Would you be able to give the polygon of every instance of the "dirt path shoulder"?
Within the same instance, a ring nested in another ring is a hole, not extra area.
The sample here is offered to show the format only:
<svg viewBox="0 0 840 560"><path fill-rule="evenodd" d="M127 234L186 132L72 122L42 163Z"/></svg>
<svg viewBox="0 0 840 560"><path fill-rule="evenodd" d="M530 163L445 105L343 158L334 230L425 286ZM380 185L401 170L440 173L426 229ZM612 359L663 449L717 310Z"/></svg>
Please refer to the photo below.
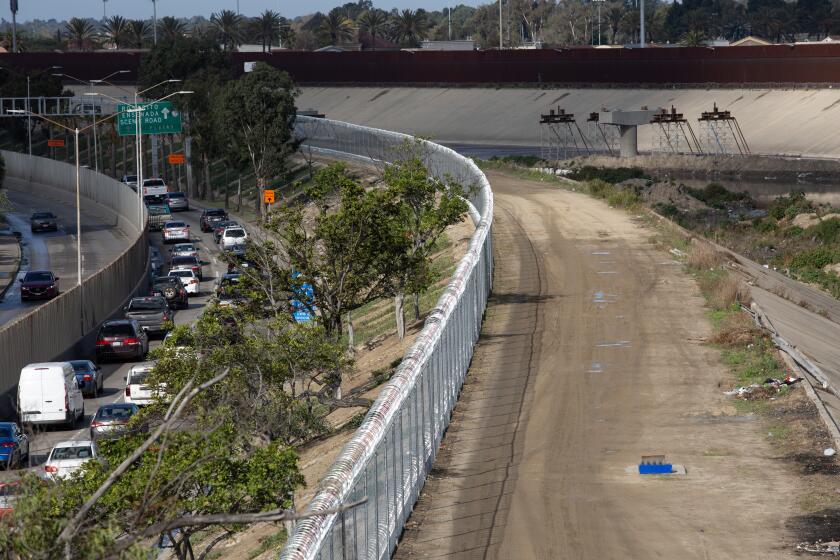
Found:
<svg viewBox="0 0 840 560"><path fill-rule="evenodd" d="M396 558L571 558L786 558L794 556L785 522L794 514L801 483L768 440L758 416L739 415L721 392L729 377L717 351L701 344L711 330L696 283L649 241L653 233L619 210L580 194L491 172L488 176L496 194L494 295L466 384L432 474L412 516ZM688 475L644 478L624 471L648 454L664 454L674 463L685 465Z"/></svg>

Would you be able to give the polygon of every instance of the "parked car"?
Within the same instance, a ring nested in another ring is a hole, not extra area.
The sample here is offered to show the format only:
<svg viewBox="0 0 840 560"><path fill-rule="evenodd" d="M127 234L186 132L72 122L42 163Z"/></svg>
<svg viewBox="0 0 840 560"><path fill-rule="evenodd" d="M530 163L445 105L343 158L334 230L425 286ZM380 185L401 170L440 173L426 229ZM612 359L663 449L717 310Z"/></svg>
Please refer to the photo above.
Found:
<svg viewBox="0 0 840 560"><path fill-rule="evenodd" d="M71 360L70 363L73 367L75 372L77 383L83 394L97 398L104 385L104 376L101 372L101 368L88 360Z"/></svg>
<svg viewBox="0 0 840 560"><path fill-rule="evenodd" d="M20 491L20 480L7 483L0 483L0 521L5 516L10 515L14 510L14 505L18 498Z"/></svg>
<svg viewBox="0 0 840 560"><path fill-rule="evenodd" d="M107 359L115 358L126 359L143 359L149 351L148 337L135 319L108 320L100 327L96 341L96 347L97 361L101 362Z"/></svg>
<svg viewBox="0 0 840 560"><path fill-rule="evenodd" d="M193 243L189 242L190 243L179 243L175 245L170 249L170 253L172 257L181 256L185 256L198 257L198 249Z"/></svg>
<svg viewBox="0 0 840 560"><path fill-rule="evenodd" d="M200 218L200 227L202 232L211 232L217 223L228 219L228 214L224 209L214 208L207 208L202 211Z"/></svg>
<svg viewBox="0 0 840 560"><path fill-rule="evenodd" d="M21 371L18 386L18 408L21 424L63 424L71 426L84 415L84 398L76 380L75 370L69 362L47 362L26 365Z"/></svg>
<svg viewBox="0 0 840 560"><path fill-rule="evenodd" d="M138 180L137 175L124 175L121 180L121 182L129 186L135 191L137 190L137 184Z"/></svg>
<svg viewBox="0 0 840 560"><path fill-rule="evenodd" d="M168 276L161 276L154 279L152 284L151 293L154 296L160 296L165 298L168 304L171 309L185 309L189 307L188 298L188 293L181 282L180 278Z"/></svg>
<svg viewBox="0 0 840 560"><path fill-rule="evenodd" d="M147 205L147 221L150 231L161 231L165 223L171 221L172 217L171 212L167 204L163 203L152 203Z"/></svg>
<svg viewBox="0 0 840 560"><path fill-rule="evenodd" d="M31 232L46 231L58 231L58 218L51 212L34 212L30 218L30 222Z"/></svg>
<svg viewBox="0 0 840 560"><path fill-rule="evenodd" d="M203 272L201 262L194 256L173 256L170 264L172 269L187 268L191 268L201 282L203 279Z"/></svg>
<svg viewBox="0 0 840 560"><path fill-rule="evenodd" d="M171 243L177 241L190 241L190 229L189 225L182 221L169 220L163 224L162 233L162 239L165 244Z"/></svg>
<svg viewBox="0 0 840 560"><path fill-rule="evenodd" d="M147 296L143 297L132 298L127 306L124 307L125 317L137 321L142 329L148 333L163 334L171 330L174 317L174 313L170 308L165 298L161 296Z"/></svg>
<svg viewBox="0 0 840 560"><path fill-rule="evenodd" d="M24 459L28 459L30 447L29 438L17 424L13 422L0 422L0 463L4 464L6 469L19 468L24 464Z"/></svg>
<svg viewBox="0 0 840 560"><path fill-rule="evenodd" d="M113 403L100 406L92 419L89 430L90 434L90 439L94 441L100 438L110 436L114 436L125 432L126 426L133 415L137 413L139 409L137 405L131 402Z"/></svg>
<svg viewBox="0 0 840 560"><path fill-rule="evenodd" d="M226 228L231 227L239 226L238 222L231 220L225 220L220 222L215 225L213 230L214 242L218 244L220 240L221 235Z"/></svg>
<svg viewBox="0 0 840 560"><path fill-rule="evenodd" d="M200 282L194 271L190 268L184 268L180 269L171 269L169 272L169 276L178 278L181 282L187 292L188 295L198 295L200 287Z"/></svg>
<svg viewBox="0 0 840 560"><path fill-rule="evenodd" d="M230 251L236 248L243 249L248 239L248 235L245 229L241 227L229 227L224 229L220 237L220 245L223 251Z"/></svg>
<svg viewBox="0 0 840 560"><path fill-rule="evenodd" d="M154 401L155 393L153 389L146 384L148 376L154 367L154 362L148 362L132 366L126 377L126 384L124 396L125 403L131 403L142 406L150 404Z"/></svg>
<svg viewBox="0 0 840 560"><path fill-rule="evenodd" d="M68 477L78 470L85 463L92 460L101 460L95 442L88 440L61 441L53 447L43 468L42 477L46 479L63 479Z"/></svg>
<svg viewBox="0 0 840 560"><path fill-rule="evenodd" d="M59 294L59 278L49 271L42 270L28 271L20 282L21 300L51 299L55 297Z"/></svg>
<svg viewBox="0 0 840 560"><path fill-rule="evenodd" d="M169 206L172 211L180 210L181 211L189 211L189 202L186 193L178 191L175 192L170 192L166 194L166 199Z"/></svg>

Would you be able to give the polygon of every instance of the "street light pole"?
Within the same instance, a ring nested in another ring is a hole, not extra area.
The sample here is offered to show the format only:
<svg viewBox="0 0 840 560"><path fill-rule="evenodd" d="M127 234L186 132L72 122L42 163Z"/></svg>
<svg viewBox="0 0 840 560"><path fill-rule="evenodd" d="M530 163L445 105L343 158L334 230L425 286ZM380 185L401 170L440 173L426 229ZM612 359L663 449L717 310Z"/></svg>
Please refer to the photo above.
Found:
<svg viewBox="0 0 840 560"><path fill-rule="evenodd" d="M30 100L31 96L30 89L30 77L27 73L27 96L26 109L28 114L27 123L28 152L31 157L32 153L32 141L31 134L32 130L31 121L31 113Z"/></svg>
<svg viewBox="0 0 840 560"><path fill-rule="evenodd" d="M74 131L75 139L75 163L76 167L75 171L76 185L76 231L77 241L76 245L77 253L77 280L79 288L81 291L82 275L81 235L80 204L80 172L79 149L79 128L75 127Z"/></svg>

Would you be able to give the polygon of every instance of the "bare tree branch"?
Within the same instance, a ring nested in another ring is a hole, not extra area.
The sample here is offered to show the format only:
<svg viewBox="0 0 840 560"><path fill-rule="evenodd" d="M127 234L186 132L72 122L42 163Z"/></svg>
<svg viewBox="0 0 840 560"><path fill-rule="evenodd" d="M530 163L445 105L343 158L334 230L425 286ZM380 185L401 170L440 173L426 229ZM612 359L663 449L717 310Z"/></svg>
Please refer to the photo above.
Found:
<svg viewBox="0 0 840 560"><path fill-rule="evenodd" d="M148 449L171 425L180 415L189 403L197 394L227 377L230 370L226 368L223 372L204 383L190 390L193 384L192 380L188 382L176 396L171 404L164 422L128 457L114 470L96 491L80 508L64 528L58 537L59 541L65 543L65 555L67 560L71 560L72 556L69 544L88 512L105 493Z"/></svg>

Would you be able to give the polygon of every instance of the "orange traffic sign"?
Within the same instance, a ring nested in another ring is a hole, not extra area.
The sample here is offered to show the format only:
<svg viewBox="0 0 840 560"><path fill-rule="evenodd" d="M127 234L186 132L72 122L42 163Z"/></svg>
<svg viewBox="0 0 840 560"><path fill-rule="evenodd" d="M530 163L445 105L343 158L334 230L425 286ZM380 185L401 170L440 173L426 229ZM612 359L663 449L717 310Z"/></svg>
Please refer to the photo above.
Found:
<svg viewBox="0 0 840 560"><path fill-rule="evenodd" d="M173 165L180 164L185 164L185 155L182 153L170 153L167 157L169 164Z"/></svg>
<svg viewBox="0 0 840 560"><path fill-rule="evenodd" d="M65 147L65 141L62 139L48 139L48 147Z"/></svg>
<svg viewBox="0 0 840 560"><path fill-rule="evenodd" d="M267 204L274 204L275 202L275 191L270 189L267 189L263 191L264 195L264 203Z"/></svg>

